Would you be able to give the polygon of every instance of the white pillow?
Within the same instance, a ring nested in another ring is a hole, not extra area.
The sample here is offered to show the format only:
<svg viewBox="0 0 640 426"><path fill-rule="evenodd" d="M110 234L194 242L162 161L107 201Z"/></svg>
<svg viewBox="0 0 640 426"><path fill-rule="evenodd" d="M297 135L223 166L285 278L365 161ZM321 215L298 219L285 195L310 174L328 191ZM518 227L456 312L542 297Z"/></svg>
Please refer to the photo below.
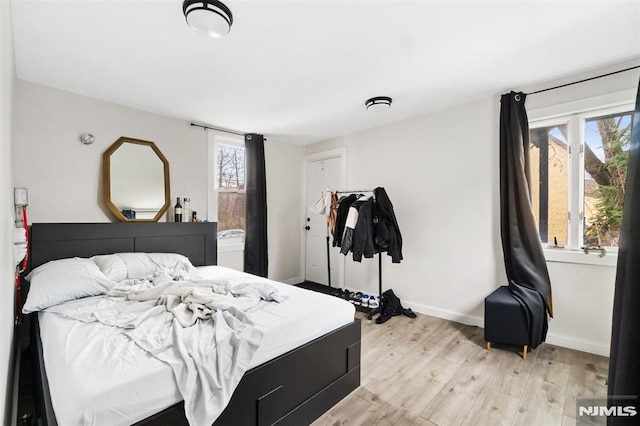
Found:
<svg viewBox="0 0 640 426"><path fill-rule="evenodd" d="M197 271L186 256L175 253L165 253L126 252L107 255L95 256L92 258L107 277L118 282L126 278L133 279L142 279L154 274L159 271L168 269L172 272L182 275L196 275ZM182 272L186 274L179 274Z"/></svg>
<svg viewBox="0 0 640 426"><path fill-rule="evenodd" d="M99 255L91 257L90 260L94 261L104 275L112 281L119 282L128 278L128 270L127 265L123 259L119 256L114 254L108 255Z"/></svg>
<svg viewBox="0 0 640 426"><path fill-rule="evenodd" d="M26 276L26 280L30 282L30 287L26 302L22 309L25 314L41 310L74 299L104 294L114 286L115 282L109 279L103 274L95 263L89 259L77 258L68 258L51 261L36 268Z"/></svg>

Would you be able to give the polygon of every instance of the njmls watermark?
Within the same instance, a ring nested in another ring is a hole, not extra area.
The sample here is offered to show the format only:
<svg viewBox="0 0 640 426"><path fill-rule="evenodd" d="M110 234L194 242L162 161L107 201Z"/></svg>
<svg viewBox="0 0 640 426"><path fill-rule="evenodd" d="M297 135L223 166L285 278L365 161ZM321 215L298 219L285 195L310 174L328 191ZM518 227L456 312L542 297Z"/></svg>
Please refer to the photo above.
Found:
<svg viewBox="0 0 640 426"><path fill-rule="evenodd" d="M633 396L614 396L604 399L577 399L576 414L577 426L602 424L606 424L606 418L615 417L621 420L628 420L628 424L640 424L640 397L631 395Z"/></svg>

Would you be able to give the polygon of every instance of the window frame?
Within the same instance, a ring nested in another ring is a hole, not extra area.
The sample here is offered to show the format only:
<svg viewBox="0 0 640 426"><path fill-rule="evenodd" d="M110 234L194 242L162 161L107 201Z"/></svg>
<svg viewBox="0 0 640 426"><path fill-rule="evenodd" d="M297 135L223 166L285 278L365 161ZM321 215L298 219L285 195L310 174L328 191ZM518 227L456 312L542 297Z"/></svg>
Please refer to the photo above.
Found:
<svg viewBox="0 0 640 426"><path fill-rule="evenodd" d="M623 91L615 93L547 107L534 110L529 113L529 129L560 125L566 123L569 146L568 171L568 233L567 244L562 248L553 248L552 242L542 243L545 256L548 261L591 264L613 266L617 264L618 247L605 247L606 253L603 257L600 253L590 252L586 257L583 250L584 236L584 134L586 120L594 118L614 114L633 112L634 108L634 91Z"/></svg>
<svg viewBox="0 0 640 426"><path fill-rule="evenodd" d="M239 193L246 193L246 184L244 189L234 189L218 188L218 161L217 149L219 144L235 146L245 149L244 138L239 135L229 134L213 130L208 130L208 163L210 166L208 176L208 193L207 220L218 222L218 195L220 192ZM218 252L244 251L244 238L241 242L235 241L227 241L224 239L217 239ZM246 181L246 166L245 168L245 183Z"/></svg>

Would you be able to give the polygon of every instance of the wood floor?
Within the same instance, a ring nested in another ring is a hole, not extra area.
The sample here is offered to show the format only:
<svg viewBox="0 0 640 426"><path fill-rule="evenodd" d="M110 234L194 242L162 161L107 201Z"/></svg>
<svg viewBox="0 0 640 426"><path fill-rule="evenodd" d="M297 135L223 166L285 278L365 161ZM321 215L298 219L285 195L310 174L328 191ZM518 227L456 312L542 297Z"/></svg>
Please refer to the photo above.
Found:
<svg viewBox="0 0 640 426"><path fill-rule="evenodd" d="M493 344L491 350L487 351L482 329L420 314L416 319L396 316L380 326L362 314L357 314L362 320L362 385L315 422L313 426L332 425L492 425L576 425L576 398L605 398L608 358L545 344L530 352L524 362L522 358L522 348Z"/></svg>

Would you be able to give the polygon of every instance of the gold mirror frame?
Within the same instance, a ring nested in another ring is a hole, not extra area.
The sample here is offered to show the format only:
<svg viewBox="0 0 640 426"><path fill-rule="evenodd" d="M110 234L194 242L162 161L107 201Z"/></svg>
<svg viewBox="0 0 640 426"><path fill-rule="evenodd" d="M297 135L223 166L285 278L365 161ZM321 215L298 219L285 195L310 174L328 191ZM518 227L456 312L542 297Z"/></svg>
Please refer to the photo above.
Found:
<svg viewBox="0 0 640 426"><path fill-rule="evenodd" d="M169 169L168 161L155 144L154 142L125 137L121 137L116 141L103 153L103 199L106 205L109 209L120 221L131 222L157 222L167 210L170 204L170 192ZM134 144L148 146L152 149L162 162L164 170L164 203L155 216L151 219L134 219L128 218L122 213L121 209L112 202L111 191L111 157L113 153L125 143L129 143Z"/></svg>

